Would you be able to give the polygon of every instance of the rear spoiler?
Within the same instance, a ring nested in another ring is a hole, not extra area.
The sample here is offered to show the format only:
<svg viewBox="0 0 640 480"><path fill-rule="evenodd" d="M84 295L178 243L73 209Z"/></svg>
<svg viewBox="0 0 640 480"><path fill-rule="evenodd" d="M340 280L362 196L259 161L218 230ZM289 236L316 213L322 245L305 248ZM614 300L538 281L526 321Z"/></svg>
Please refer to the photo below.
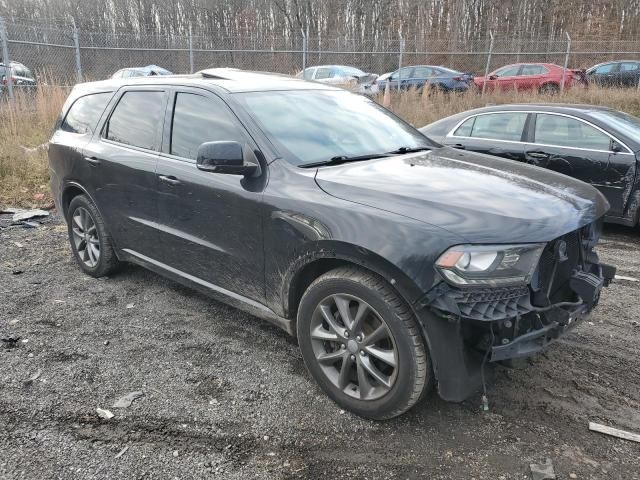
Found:
<svg viewBox="0 0 640 480"><path fill-rule="evenodd" d="M362 75L353 75L353 78L355 78L358 84L368 84L372 83L377 79L379 75L370 73L366 73Z"/></svg>

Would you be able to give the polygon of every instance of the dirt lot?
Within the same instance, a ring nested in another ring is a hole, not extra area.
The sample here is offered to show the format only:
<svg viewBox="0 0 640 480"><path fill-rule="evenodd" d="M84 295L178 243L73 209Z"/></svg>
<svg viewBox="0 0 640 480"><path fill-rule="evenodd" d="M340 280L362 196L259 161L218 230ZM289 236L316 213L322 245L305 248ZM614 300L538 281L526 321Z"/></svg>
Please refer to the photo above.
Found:
<svg viewBox="0 0 640 480"><path fill-rule="evenodd" d="M97 280L81 274L72 260L63 223L53 219L38 228L8 228L0 231L0 339L0 409L0 478L340 478L529 479L529 464L552 459L558 479L640 479L640 445L587 431L588 420L640 432L640 336L638 294L640 283L618 280L603 295L601 304L590 319L523 369L499 371L489 390L490 411L481 412L479 395L462 404L446 404L433 394L406 415L385 423L370 422L341 411L316 386L304 368L296 343L277 328L134 266L111 278ZM640 278L640 233L628 229L607 227L600 251L602 259L618 266L620 275ZM125 394L140 390L145 393L128 408L112 408L113 403ZM108 421L96 416L96 407L110 409L116 416Z"/></svg>

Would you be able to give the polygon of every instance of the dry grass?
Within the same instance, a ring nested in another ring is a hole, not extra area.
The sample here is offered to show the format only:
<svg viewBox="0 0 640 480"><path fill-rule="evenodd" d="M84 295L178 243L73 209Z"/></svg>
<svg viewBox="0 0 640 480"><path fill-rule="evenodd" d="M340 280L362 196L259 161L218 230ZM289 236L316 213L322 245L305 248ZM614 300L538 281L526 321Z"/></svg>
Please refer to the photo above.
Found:
<svg viewBox="0 0 640 480"><path fill-rule="evenodd" d="M68 92L66 87L41 87L33 94L18 93L13 103L0 100L0 207L7 206L33 207L51 205L51 200L48 185L47 151L43 146L49 138L53 126ZM590 88L586 90L574 89L562 95L548 96L530 92L503 92L489 93L483 97L474 92L451 95L437 93L430 95L415 92L391 93L391 110L418 127L455 113L491 104L553 102L605 105L640 117L640 90Z"/></svg>
<svg viewBox="0 0 640 480"><path fill-rule="evenodd" d="M561 95L545 95L534 92L510 91L500 92L489 92L482 96L473 90L462 94L446 94L441 92L420 94L414 91L391 94L391 110L417 127L421 127L439 119L467 110L486 106L513 103L568 103L602 105L626 112L636 116L640 116L640 91L635 89L620 89L591 87L587 89L576 88L567 91ZM378 98L381 103L383 98Z"/></svg>
<svg viewBox="0 0 640 480"><path fill-rule="evenodd" d="M34 207L51 205L51 200L48 184L48 172L46 144L62 105L68 93L68 89L57 87L47 87L41 86L34 92L16 92L14 102L9 102L4 98L0 99L0 207L7 206Z"/></svg>

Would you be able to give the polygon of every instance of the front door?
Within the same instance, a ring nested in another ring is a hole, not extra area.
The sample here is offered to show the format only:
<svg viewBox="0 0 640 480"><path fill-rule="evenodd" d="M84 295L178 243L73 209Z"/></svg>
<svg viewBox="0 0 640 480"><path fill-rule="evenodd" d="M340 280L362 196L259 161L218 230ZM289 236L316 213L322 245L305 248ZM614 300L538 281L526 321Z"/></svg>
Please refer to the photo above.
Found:
<svg viewBox="0 0 640 480"><path fill-rule="evenodd" d="M267 174L266 167L259 179L248 179L241 176L200 171L196 166L197 150L201 143L215 141L237 141L255 150L252 139L223 100L211 93L202 90L184 88L173 92L167 114L163 150L158 166L159 219L158 228L162 250L161 262L178 271L237 294L259 301L264 301L264 269L262 207L262 192Z"/></svg>
<svg viewBox="0 0 640 480"><path fill-rule="evenodd" d="M628 185L633 179L635 156L626 152L614 153L612 149L612 138L606 133L592 125L579 119L562 115L537 113L535 117L533 143L526 144L525 153L528 160L536 164L581 180L597 188L605 195L611 206L609 216L622 216L628 196ZM627 174L631 169L632 175Z"/></svg>
<svg viewBox="0 0 640 480"><path fill-rule="evenodd" d="M154 223L157 219L156 169L161 142L162 128L168 93L161 87L129 87L118 93L113 110L107 118L99 136L85 147L84 156L91 165L96 178L95 199L118 248L131 250L152 258L156 253L157 241Z"/></svg>

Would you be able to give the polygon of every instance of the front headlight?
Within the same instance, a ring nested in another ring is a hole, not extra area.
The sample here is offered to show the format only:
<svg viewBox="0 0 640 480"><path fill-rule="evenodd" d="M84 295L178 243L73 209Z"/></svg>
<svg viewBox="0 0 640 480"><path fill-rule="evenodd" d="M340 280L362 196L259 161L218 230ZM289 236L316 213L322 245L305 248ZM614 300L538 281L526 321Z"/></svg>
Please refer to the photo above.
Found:
<svg viewBox="0 0 640 480"><path fill-rule="evenodd" d="M452 247L442 254L436 262L438 270L448 282L456 286L490 286L494 287L524 285L529 283L537 265L545 244L522 244L520 245L461 245Z"/></svg>

